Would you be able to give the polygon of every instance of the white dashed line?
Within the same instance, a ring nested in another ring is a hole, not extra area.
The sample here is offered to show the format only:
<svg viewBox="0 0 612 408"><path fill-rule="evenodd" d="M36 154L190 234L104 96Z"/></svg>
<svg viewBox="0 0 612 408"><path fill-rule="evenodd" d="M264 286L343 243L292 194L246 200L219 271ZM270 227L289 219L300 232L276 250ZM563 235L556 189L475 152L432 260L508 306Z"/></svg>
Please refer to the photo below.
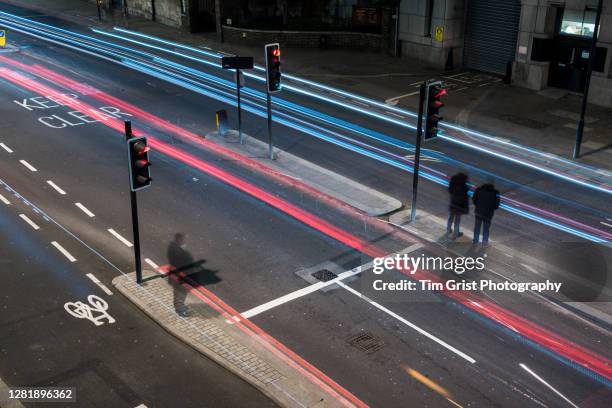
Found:
<svg viewBox="0 0 612 408"><path fill-rule="evenodd" d="M607 226L608 227L612 228L612 224L610 224L606 222L601 221L600 223L603 225Z"/></svg>
<svg viewBox="0 0 612 408"><path fill-rule="evenodd" d="M9 200L4 197L4 196L0 194L0 202L1 200L4 204L9 205L11 204Z"/></svg>
<svg viewBox="0 0 612 408"><path fill-rule="evenodd" d="M30 171L35 172L38 170L26 161L22 159L21 161L20 159L20 163L30 170Z"/></svg>
<svg viewBox="0 0 612 408"><path fill-rule="evenodd" d="M134 408L146 408L148 407L144 404L141 404L138 406Z"/></svg>
<svg viewBox="0 0 612 408"><path fill-rule="evenodd" d="M71 262L76 262L76 258L75 258L65 249L58 243L56 241L52 241L51 244L60 252Z"/></svg>
<svg viewBox="0 0 612 408"><path fill-rule="evenodd" d="M145 258L144 261L149 265L156 271L160 270L159 269L159 266L154 262L150 259L149 258Z"/></svg>
<svg viewBox="0 0 612 408"><path fill-rule="evenodd" d="M91 280L98 286L108 295L113 295L113 292L110 290L92 274L91 273L87 273L86 276Z"/></svg>
<svg viewBox="0 0 612 408"><path fill-rule="evenodd" d="M123 237L113 229L108 229L109 234L110 233L116 238L128 247L132 247L133 245L132 243Z"/></svg>
<svg viewBox="0 0 612 408"><path fill-rule="evenodd" d="M35 230L39 230L41 228L36 224L29 218L24 214L19 214L19 217L23 219L26 222Z"/></svg>
<svg viewBox="0 0 612 408"><path fill-rule="evenodd" d="M3 143L0 143L0 147L1 147L6 151L9 153L13 153L13 150L11 149Z"/></svg>
<svg viewBox="0 0 612 408"><path fill-rule="evenodd" d="M80 209L87 215L90 217L95 217L95 214L94 214L82 204L78 202L74 204Z"/></svg>
<svg viewBox="0 0 612 408"><path fill-rule="evenodd" d="M53 188L60 194L62 195L66 195L66 192L62 189L56 184L52 181L51 180L47 180L47 184L48 184Z"/></svg>

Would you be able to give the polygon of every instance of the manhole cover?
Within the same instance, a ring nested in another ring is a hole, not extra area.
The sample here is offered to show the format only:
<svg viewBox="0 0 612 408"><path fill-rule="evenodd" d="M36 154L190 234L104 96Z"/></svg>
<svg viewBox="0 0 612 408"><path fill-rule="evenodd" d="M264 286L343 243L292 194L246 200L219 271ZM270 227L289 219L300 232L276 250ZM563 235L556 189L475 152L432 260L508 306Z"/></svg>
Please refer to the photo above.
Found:
<svg viewBox="0 0 612 408"><path fill-rule="evenodd" d="M336 278L337 276L336 274L332 272L327 269L323 269L312 273L313 277L321 281L326 282Z"/></svg>
<svg viewBox="0 0 612 408"><path fill-rule="evenodd" d="M381 349L384 344L384 340L374 337L371 333L365 332L357 335L347 340L348 343L356 348L369 354L373 353Z"/></svg>

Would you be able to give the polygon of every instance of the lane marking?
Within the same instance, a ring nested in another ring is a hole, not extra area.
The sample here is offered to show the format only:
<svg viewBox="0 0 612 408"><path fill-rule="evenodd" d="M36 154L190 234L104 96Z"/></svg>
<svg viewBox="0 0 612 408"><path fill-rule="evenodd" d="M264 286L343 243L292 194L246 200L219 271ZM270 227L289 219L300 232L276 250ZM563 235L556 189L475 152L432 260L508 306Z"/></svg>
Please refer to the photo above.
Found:
<svg viewBox="0 0 612 408"><path fill-rule="evenodd" d="M116 238L128 247L132 247L133 245L132 243L123 237L113 229L108 229L107 231L113 235Z"/></svg>
<svg viewBox="0 0 612 408"><path fill-rule="evenodd" d="M312 293L324 288L340 282L345 279L356 275L360 273L364 270L371 268L373 261L371 261L350 270L343 272L333 279L325 282L321 281L290 293L260 305L241 313L243 317L248 319L276 307ZM417 243L397 253L400 254L406 254L418 250L424 246L421 244Z"/></svg>
<svg viewBox="0 0 612 408"><path fill-rule="evenodd" d="M400 99L416 95L420 93L420 89L419 91L417 91L402 95L390 98L385 100L385 104L394 106L398 103Z"/></svg>
<svg viewBox="0 0 612 408"><path fill-rule="evenodd" d="M19 217L23 219L26 222L35 230L39 230L40 228L40 227L24 214L19 214Z"/></svg>
<svg viewBox="0 0 612 408"><path fill-rule="evenodd" d="M23 165L30 170L30 171L35 172L38 170L30 164L25 160L21 159L20 162Z"/></svg>
<svg viewBox="0 0 612 408"><path fill-rule="evenodd" d="M56 241L52 241L51 244L60 252L71 262L76 262L76 258L75 258L65 249L57 242Z"/></svg>
<svg viewBox="0 0 612 408"><path fill-rule="evenodd" d="M144 404L141 404L136 407L134 408L146 408L148 407ZM206 46L205 48L207 48Z"/></svg>
<svg viewBox="0 0 612 408"><path fill-rule="evenodd" d="M90 217L95 217L95 214L94 214L82 204L79 202L75 203L75 205L80 209L87 215Z"/></svg>
<svg viewBox="0 0 612 408"><path fill-rule="evenodd" d="M98 286L108 295L113 295L113 292L105 285L91 273L87 273L86 276L91 280Z"/></svg>
<svg viewBox="0 0 612 408"><path fill-rule="evenodd" d="M64 304L64 309L73 316L79 319L85 319L89 320L95 324L95 326L100 326L106 323L113 324L116 320L107 312L108 308L108 303L103 299L95 295L90 295L86 298L89 304L80 301L72 302L68 302ZM94 316L94 312L98 312L98 316Z"/></svg>
<svg viewBox="0 0 612 408"><path fill-rule="evenodd" d="M521 267L522 266L529 271L539 276L544 276L543 274L538 271L533 267L530 265L524 263L520 263Z"/></svg>
<svg viewBox="0 0 612 408"><path fill-rule="evenodd" d="M8 147L8 146L3 143L0 143L0 147L1 147L6 151L9 153L13 153L13 150Z"/></svg>
<svg viewBox="0 0 612 408"><path fill-rule="evenodd" d="M550 389L556 394L564 400L570 405L575 408L580 408L552 386L530 369L524 364L520 362L519 366L529 373L539 381Z"/></svg>
<svg viewBox="0 0 612 408"><path fill-rule="evenodd" d="M144 261L149 265L156 271L160 270L159 269L159 266L154 262L150 259L149 258L145 258Z"/></svg>
<svg viewBox="0 0 612 408"><path fill-rule="evenodd" d="M60 194L62 195L66 195L66 192L62 189L56 184L51 180L47 180L46 182Z"/></svg>
<svg viewBox="0 0 612 408"><path fill-rule="evenodd" d="M0 193L0 202L1 200L4 204L9 205L11 204L9 200L2 195Z"/></svg>
<svg viewBox="0 0 612 408"><path fill-rule="evenodd" d="M365 296L356 290L348 286L342 282L337 282L337 284L358 297L359 297L390 316L410 327L424 336L432 340L452 352L473 364L477 361L465 353L452 346L439 338L407 320L399 315Z"/></svg>
<svg viewBox="0 0 612 408"><path fill-rule="evenodd" d="M602 224L608 227L612 228L612 224L610 224L606 222L602 222L604 221L600 222Z"/></svg>

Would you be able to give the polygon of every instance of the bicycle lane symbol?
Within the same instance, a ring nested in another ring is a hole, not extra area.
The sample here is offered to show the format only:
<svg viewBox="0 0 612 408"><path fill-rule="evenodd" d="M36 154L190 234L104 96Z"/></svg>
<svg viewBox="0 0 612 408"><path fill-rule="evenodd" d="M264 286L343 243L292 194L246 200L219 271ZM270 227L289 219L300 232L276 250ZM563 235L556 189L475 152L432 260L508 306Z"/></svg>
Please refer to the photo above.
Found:
<svg viewBox="0 0 612 408"><path fill-rule="evenodd" d="M80 319L87 319L93 322L97 327L106 323L113 324L116 320L107 312L108 308L108 303L101 298L95 295L89 295L87 299L89 305L80 301L65 303L64 307L67 312L73 316ZM94 313L98 315L94 317Z"/></svg>

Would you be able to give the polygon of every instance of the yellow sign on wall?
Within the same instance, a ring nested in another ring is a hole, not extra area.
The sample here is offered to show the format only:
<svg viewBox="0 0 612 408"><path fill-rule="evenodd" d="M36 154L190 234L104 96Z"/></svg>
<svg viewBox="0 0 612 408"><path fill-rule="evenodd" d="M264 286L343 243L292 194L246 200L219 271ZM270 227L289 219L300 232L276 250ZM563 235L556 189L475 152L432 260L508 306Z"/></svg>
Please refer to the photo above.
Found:
<svg viewBox="0 0 612 408"><path fill-rule="evenodd" d="M6 43L6 31L4 30L0 30L0 47L5 47Z"/></svg>
<svg viewBox="0 0 612 408"><path fill-rule="evenodd" d="M442 26L437 26L435 27L434 36L435 40L439 42L442 42L444 37L444 27Z"/></svg>

